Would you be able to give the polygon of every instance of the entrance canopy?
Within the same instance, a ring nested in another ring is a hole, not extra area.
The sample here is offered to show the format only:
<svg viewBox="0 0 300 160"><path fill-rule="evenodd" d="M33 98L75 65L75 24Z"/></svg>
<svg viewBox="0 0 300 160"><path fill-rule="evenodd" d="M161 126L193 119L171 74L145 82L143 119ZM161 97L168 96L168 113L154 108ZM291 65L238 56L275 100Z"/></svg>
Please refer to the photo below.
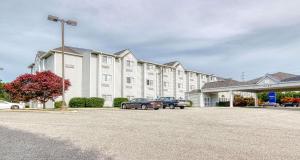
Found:
<svg viewBox="0 0 300 160"><path fill-rule="evenodd" d="M259 78L244 82L241 82L233 80L227 79L220 81L213 82L207 83L204 85L201 91L203 93L210 93L221 92L236 91L253 92L255 93L265 91L287 91L300 90L300 76L286 73L279 72L277 73L271 74L267 74L264 76Z"/></svg>

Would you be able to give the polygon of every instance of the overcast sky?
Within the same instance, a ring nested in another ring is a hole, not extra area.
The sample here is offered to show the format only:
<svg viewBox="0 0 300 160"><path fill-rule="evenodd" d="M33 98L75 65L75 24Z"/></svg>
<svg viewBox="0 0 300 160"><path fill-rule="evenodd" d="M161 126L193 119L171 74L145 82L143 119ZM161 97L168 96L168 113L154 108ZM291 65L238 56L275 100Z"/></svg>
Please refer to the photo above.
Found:
<svg viewBox="0 0 300 160"><path fill-rule="evenodd" d="M128 48L135 54L137 58L160 63L164 63L178 59L186 68L213 74L224 77L231 77L240 81L242 72L244 72L246 80L268 73L279 71L300 74L300 0L150 0L63 0L1 0L0 9L0 67L4 67L4 71L0 71L0 79L7 81L13 80L17 75L30 71L26 68L34 59L36 52L40 50L47 51L60 45L60 29L59 24L47 21L47 14L78 20L78 27L67 26L65 44L71 46L92 49L112 53Z"/></svg>

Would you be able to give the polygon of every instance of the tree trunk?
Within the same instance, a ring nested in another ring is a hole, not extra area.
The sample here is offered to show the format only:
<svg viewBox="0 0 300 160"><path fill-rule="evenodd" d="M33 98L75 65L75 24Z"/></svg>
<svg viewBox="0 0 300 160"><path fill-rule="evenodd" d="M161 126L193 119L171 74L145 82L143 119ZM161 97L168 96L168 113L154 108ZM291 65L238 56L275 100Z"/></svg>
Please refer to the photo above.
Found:
<svg viewBox="0 0 300 160"><path fill-rule="evenodd" d="M45 102L43 104L43 109L46 109Z"/></svg>

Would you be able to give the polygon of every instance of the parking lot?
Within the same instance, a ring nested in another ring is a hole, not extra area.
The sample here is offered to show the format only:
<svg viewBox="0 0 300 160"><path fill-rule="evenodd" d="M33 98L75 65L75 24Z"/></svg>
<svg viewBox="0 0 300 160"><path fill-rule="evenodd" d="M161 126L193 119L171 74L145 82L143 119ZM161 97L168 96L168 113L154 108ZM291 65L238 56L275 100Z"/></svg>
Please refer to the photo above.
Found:
<svg viewBox="0 0 300 160"><path fill-rule="evenodd" d="M237 160L246 159L255 160L259 159L270 160L284 159L295 160L300 159L300 110L285 110L242 108L188 108L183 110L178 109L172 110L131 110L109 109L82 109L75 112L22 112L0 111L0 151L1 159L17 160L22 159L97 159L136 160L197 160L220 159Z"/></svg>

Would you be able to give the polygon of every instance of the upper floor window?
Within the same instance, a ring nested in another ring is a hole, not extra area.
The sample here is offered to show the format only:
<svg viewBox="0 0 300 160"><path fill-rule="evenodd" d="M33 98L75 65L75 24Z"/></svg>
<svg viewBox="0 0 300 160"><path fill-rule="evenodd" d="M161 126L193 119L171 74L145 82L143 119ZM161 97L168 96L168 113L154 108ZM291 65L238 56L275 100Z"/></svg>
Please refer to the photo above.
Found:
<svg viewBox="0 0 300 160"><path fill-rule="evenodd" d="M181 75L181 71L179 69L178 71L178 75Z"/></svg>
<svg viewBox="0 0 300 160"><path fill-rule="evenodd" d="M134 80L134 78L132 77L126 77L126 81L128 84L132 84Z"/></svg>
<svg viewBox="0 0 300 160"><path fill-rule="evenodd" d="M182 84L180 83L178 83L178 88L182 88Z"/></svg>
<svg viewBox="0 0 300 160"><path fill-rule="evenodd" d="M146 83L148 86L153 86L153 80L147 80Z"/></svg>
<svg viewBox="0 0 300 160"><path fill-rule="evenodd" d="M103 82L111 82L112 80L112 75L107 74L103 74L102 77Z"/></svg>
<svg viewBox="0 0 300 160"><path fill-rule="evenodd" d="M168 71L169 73L169 69L167 68L163 68L163 72L167 73Z"/></svg>
<svg viewBox="0 0 300 160"><path fill-rule="evenodd" d="M193 86L192 84L190 87L190 90L194 90L195 88L194 84Z"/></svg>
<svg viewBox="0 0 300 160"><path fill-rule="evenodd" d="M169 83L167 82L162 83L164 84L164 87L168 87L169 85Z"/></svg>
<svg viewBox="0 0 300 160"><path fill-rule="evenodd" d="M148 64L147 65L147 70L152 70L154 67L154 65Z"/></svg>
<svg viewBox="0 0 300 160"><path fill-rule="evenodd" d="M102 59L102 63L105 64L112 64L112 57L108 56L103 56Z"/></svg>
<svg viewBox="0 0 300 160"><path fill-rule="evenodd" d="M134 63L133 61L127 60L126 61L126 66L128 67L132 67Z"/></svg>

